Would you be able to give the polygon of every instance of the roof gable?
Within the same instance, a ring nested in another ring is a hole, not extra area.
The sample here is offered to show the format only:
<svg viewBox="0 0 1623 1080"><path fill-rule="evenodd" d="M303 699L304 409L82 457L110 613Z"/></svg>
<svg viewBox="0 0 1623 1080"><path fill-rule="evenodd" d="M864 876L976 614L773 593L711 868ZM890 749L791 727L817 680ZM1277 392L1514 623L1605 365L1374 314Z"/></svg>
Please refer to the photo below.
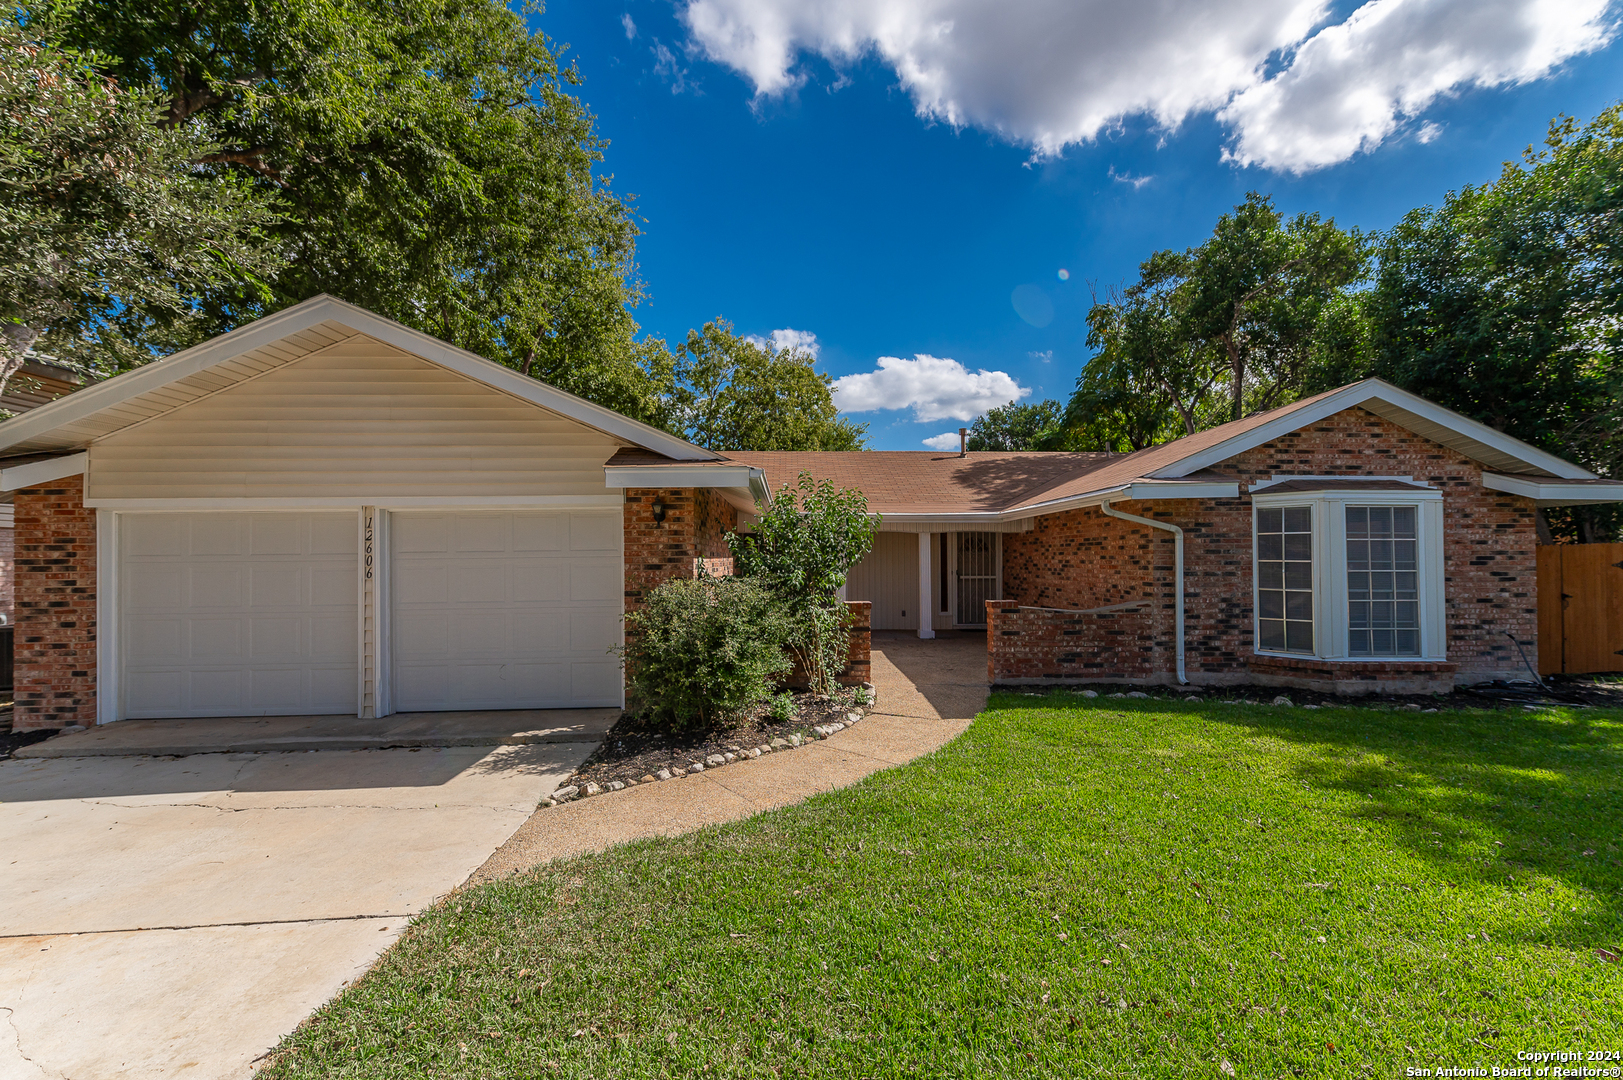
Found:
<svg viewBox="0 0 1623 1080"><path fill-rule="evenodd" d="M622 440L679 460L715 460L717 455L640 422L537 381L491 361L324 294L182 352L79 391L0 425L0 452L70 451L357 336L372 338L520 400L525 401Z"/></svg>

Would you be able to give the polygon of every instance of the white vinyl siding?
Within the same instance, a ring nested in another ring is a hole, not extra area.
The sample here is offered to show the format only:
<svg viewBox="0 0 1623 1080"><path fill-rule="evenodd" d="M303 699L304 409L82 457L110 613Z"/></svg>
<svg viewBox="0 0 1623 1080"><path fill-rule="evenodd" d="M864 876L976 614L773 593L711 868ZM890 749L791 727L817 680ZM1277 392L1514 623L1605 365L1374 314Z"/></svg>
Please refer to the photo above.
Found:
<svg viewBox="0 0 1623 1080"><path fill-rule="evenodd" d="M623 568L620 513L600 511L514 511L510 512L397 512L390 516L393 707L396 711L618 706L622 699L620 665L610 649L622 641Z"/></svg>
<svg viewBox="0 0 1623 1080"><path fill-rule="evenodd" d="M353 498L359 506L398 497L605 496L602 466L620 444L609 436L533 404L515 398L371 338L357 336L238 383L100 441L92 447L86 485L88 499L276 498L293 499Z"/></svg>
<svg viewBox="0 0 1623 1080"><path fill-rule="evenodd" d="M353 714L356 709L357 516L344 512L136 514L121 515L118 640L123 650L123 716L134 718L322 714Z"/></svg>

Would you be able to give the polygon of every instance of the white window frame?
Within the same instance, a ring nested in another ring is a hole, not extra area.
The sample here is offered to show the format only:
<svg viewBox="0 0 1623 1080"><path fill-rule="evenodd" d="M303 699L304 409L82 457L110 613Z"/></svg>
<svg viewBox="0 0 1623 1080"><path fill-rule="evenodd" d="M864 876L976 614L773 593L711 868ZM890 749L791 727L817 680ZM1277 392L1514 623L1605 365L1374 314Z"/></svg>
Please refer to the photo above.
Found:
<svg viewBox="0 0 1623 1080"><path fill-rule="evenodd" d="M1441 491L1418 487L1411 490L1333 490L1269 494L1266 489L1252 492L1253 616L1254 654L1299 659L1310 657L1327 660L1376 663L1441 661L1446 659L1447 638L1445 618L1444 543L1444 505ZM1349 654L1348 601L1346 558L1346 506L1403 506L1416 508L1420 614L1420 656L1353 656ZM1312 512L1313 564L1314 653L1293 653L1261 648L1257 622L1260 605L1257 584L1257 510L1306 505ZM1399 479L1382 477L1359 477L1363 479Z"/></svg>

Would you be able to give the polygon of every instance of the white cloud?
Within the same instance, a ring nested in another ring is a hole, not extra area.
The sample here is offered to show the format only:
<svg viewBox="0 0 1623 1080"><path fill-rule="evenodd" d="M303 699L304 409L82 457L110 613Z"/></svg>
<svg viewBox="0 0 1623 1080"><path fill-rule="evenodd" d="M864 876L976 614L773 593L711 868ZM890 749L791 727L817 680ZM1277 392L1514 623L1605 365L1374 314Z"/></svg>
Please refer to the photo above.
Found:
<svg viewBox="0 0 1623 1080"><path fill-rule="evenodd" d="M948 432L922 440L923 445L931 449L939 451L955 451L961 448L960 437L957 432Z"/></svg>
<svg viewBox="0 0 1623 1080"><path fill-rule="evenodd" d="M1542 78L1565 60L1600 47L1610 38L1611 26L1605 19L1608 0L1373 0L1356 10L1345 22L1324 29L1300 46L1289 66L1270 79L1242 91L1219 115L1237 134L1228 156L1238 162L1302 173L1338 162L1379 145L1407 120L1418 115L1437 98L1463 88L1518 84Z"/></svg>
<svg viewBox="0 0 1623 1080"><path fill-rule="evenodd" d="M931 422L951 418L968 421L992 408L1029 396L1030 389L1020 386L1014 378L1003 371L970 371L957 361L918 353L912 360L880 356L875 371L844 376L834 381L833 390L836 407L843 412L854 413L911 408L917 422Z"/></svg>
<svg viewBox="0 0 1623 1080"><path fill-rule="evenodd" d="M1053 358L1053 350L1047 350L1028 352L1028 357L1044 363L1050 363Z"/></svg>
<svg viewBox="0 0 1623 1080"><path fill-rule="evenodd" d="M1417 140L1423 144L1429 144L1441 136L1443 129L1441 125L1428 121L1419 128L1416 134Z"/></svg>
<svg viewBox="0 0 1623 1080"><path fill-rule="evenodd" d="M769 345L776 350L790 349L808 353L814 360L819 356L821 347L814 332L787 328L774 330L766 338L756 335L745 335L745 340L764 348Z"/></svg>
<svg viewBox="0 0 1623 1080"><path fill-rule="evenodd" d="M623 28L627 39L632 41L637 35L637 29L633 19L628 13L621 14L621 24Z"/></svg>
<svg viewBox="0 0 1623 1080"><path fill-rule="evenodd" d="M1114 181L1132 186L1136 191L1154 179L1153 175L1138 177L1123 173L1117 173L1113 165L1108 169L1108 174Z"/></svg>
<svg viewBox="0 0 1623 1080"><path fill-rule="evenodd" d="M1146 117L1168 130L1194 114L1217 113L1233 132L1233 161L1300 173L1372 148L1440 95L1471 86L1495 86L1542 78L1566 59L1603 46L1614 31L1608 0L1370 0L1342 21L1327 25L1328 0L1028 0L687 0L683 15L697 51L748 78L759 98L790 93L805 81L802 55L818 55L842 69L871 54L891 67L922 118L987 129L1044 157L1096 138L1131 117Z"/></svg>
<svg viewBox="0 0 1623 1080"><path fill-rule="evenodd" d="M689 69L681 67L675 55L661 42L656 40L650 51L655 57L655 73L666 80L670 84L672 94L680 94L689 88L686 78Z"/></svg>

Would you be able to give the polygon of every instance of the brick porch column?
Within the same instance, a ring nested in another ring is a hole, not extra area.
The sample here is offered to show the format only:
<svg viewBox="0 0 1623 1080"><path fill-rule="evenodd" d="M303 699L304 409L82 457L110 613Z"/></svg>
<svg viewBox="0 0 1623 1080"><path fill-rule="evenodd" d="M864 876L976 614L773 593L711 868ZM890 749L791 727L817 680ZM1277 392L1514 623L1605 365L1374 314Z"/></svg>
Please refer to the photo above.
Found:
<svg viewBox="0 0 1623 1080"><path fill-rule="evenodd" d="M93 725L96 721L96 511L83 506L83 477L68 477L43 486L18 490L15 495L14 635L15 685L14 727L18 730L60 728L72 724Z"/></svg>

